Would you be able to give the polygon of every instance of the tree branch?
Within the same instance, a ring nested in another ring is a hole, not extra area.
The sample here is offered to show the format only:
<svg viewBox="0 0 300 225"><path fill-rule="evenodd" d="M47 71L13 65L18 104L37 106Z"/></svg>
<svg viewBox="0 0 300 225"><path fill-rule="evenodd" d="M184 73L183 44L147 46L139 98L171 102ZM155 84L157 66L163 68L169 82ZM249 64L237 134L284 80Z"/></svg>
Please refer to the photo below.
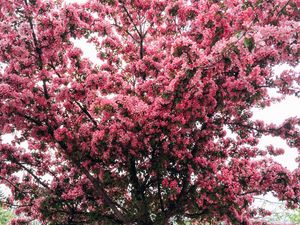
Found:
<svg viewBox="0 0 300 225"><path fill-rule="evenodd" d="M75 100L75 102L86 116L89 118L96 128L97 128L97 124L98 125L94 118L91 116L86 107L83 107L79 102Z"/></svg>
<svg viewBox="0 0 300 225"><path fill-rule="evenodd" d="M128 17L133 25L140 38L142 38L142 35L139 30L135 24L133 19L128 10L125 6L123 0L119 0L119 1L121 4L121 5L125 12Z"/></svg>
<svg viewBox="0 0 300 225"><path fill-rule="evenodd" d="M125 31L134 41L138 43L139 41L126 29ZM112 25L117 27L118 28L123 29L123 27L117 24L116 20L114 19L115 24L114 22Z"/></svg>
<svg viewBox="0 0 300 225"><path fill-rule="evenodd" d="M133 186L134 190L134 196L138 204L139 209L143 210L142 211L140 220L141 219L143 221L150 222L151 220L149 212L148 205L144 191L138 179L137 174L136 164L135 160L132 156L128 156L130 157L129 163L131 164L129 166L130 180Z"/></svg>
<svg viewBox="0 0 300 225"><path fill-rule="evenodd" d="M52 190L42 181L40 181L42 180L38 177L29 169L17 160L13 158L12 162L15 163L23 169L28 173L41 185L45 188L49 190Z"/></svg>

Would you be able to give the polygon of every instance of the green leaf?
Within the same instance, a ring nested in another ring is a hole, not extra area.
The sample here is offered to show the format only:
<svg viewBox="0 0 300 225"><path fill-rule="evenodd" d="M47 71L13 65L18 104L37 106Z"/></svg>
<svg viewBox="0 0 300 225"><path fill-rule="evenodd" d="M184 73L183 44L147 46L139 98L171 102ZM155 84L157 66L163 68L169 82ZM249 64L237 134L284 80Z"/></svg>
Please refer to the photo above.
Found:
<svg viewBox="0 0 300 225"><path fill-rule="evenodd" d="M291 222L296 223L300 223L300 208L297 209L290 214L288 216L291 221Z"/></svg>
<svg viewBox="0 0 300 225"><path fill-rule="evenodd" d="M178 13L179 7L180 6L176 5L172 8L171 8L169 12L171 16L176 16Z"/></svg>
<svg viewBox="0 0 300 225"><path fill-rule="evenodd" d="M263 2L263 0L257 0L255 4L255 6L261 6Z"/></svg>
<svg viewBox="0 0 300 225"><path fill-rule="evenodd" d="M245 38L244 41L244 45L251 53L252 51L255 47L255 43L253 37L249 37L251 38Z"/></svg>
<svg viewBox="0 0 300 225"><path fill-rule="evenodd" d="M162 98L169 100L172 94L168 92L166 92L162 94Z"/></svg>
<svg viewBox="0 0 300 225"><path fill-rule="evenodd" d="M13 218L13 214L11 210L2 208L0 208L0 225L4 225L8 224L11 219Z"/></svg>

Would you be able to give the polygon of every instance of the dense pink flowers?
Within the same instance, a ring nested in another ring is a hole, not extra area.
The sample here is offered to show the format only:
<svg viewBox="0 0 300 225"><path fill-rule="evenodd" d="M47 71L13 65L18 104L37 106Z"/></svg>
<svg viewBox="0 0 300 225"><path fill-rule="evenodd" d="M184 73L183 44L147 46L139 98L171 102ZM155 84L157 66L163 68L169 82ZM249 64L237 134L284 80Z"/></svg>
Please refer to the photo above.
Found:
<svg viewBox="0 0 300 225"><path fill-rule="evenodd" d="M8 144L0 143L0 182L9 187L12 194L6 205L17 205L17 212L24 217L14 220L10 224L22 224L37 219L46 224L169 224L171 220L179 222L183 218L199 221L224 222L228 224L251 224L255 215L252 205L254 196L271 192L290 207L298 207L300 198L299 169L290 172L272 158L286 151L273 145L258 147L263 134L283 138L291 148L300 149L299 117L289 118L279 125L267 124L252 118L251 108L269 106L275 98L269 95L271 88L278 93L277 101L288 95L299 95L300 73L289 69L276 76L272 70L273 65L285 63L295 67L299 62L299 4L296 0L252 1L227 1L105 0L90 0L83 4L65 4L60 1L22 0L6 1L2 0L0 6L0 135L11 134L14 140ZM83 55L87 49L76 47L73 42L79 39L85 40L96 49L99 65ZM256 210L256 214L267 215L266 211Z"/></svg>

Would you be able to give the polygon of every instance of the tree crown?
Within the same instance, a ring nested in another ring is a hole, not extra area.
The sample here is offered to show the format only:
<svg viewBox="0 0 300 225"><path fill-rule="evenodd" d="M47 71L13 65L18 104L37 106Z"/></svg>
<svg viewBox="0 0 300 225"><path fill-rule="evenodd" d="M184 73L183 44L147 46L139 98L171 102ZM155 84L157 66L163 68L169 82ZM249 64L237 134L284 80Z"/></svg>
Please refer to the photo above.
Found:
<svg viewBox="0 0 300 225"><path fill-rule="evenodd" d="M254 216L264 211L252 210L253 196L271 192L293 208L299 204L299 170L290 171L274 161L271 156L283 154L283 150L271 145L263 149L257 146L262 135L278 136L285 140L290 147L300 149L299 132L300 118L290 118L279 125L269 124L253 119L251 111L252 107L266 107L288 95L299 95L299 73L290 69L275 77L272 67L283 62L293 66L299 64L299 1L288 0L256 1L174 0L91 0L84 4L65 4L59 1L21 0L2 1L0 13L0 57L2 68L0 80L0 134L15 133L12 144L0 143L0 182L10 186L13 198L6 204L18 204L17 213L22 213L24 218L14 220L14 225L37 219L48 224L168 224L171 220L194 219L201 221L223 221L229 224L249 224ZM96 47L101 63L95 64L83 56L82 50L74 46L75 39L85 39ZM276 90L279 97L273 98L268 92L272 89ZM24 141L29 145L25 149L19 145Z"/></svg>

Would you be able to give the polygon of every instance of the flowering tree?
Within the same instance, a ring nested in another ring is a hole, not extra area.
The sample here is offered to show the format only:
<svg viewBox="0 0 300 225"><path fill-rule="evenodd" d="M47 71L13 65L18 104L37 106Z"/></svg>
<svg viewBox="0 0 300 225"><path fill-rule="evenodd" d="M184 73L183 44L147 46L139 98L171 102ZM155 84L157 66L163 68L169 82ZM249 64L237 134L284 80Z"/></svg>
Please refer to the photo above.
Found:
<svg viewBox="0 0 300 225"><path fill-rule="evenodd" d="M281 200L286 200L289 207L296 207L300 199L300 170L290 171L272 160L272 155L282 154L283 150L271 145L262 150L257 146L263 134L281 137L292 147L300 149L299 118L289 118L280 125L268 124L253 119L251 112L252 107L266 107L288 95L299 95L299 74L292 70L286 71L275 77L271 67L284 62L295 67L299 62L299 12L300 2L295 0L188 0L91 0L84 4L65 4L61 1L23 0L0 0L0 56L2 69L0 80L0 134L15 134L11 144L0 143L0 181L12 190L12 198L5 204L14 204L23 217L15 220L13 224L23 224L35 219L47 224L139 224L143 225L166 224L186 218L201 221L223 221L229 224L248 224L257 212L250 208L254 195L272 192ZM82 50L74 46L74 40L82 38L94 45L101 63L96 65L82 55ZM272 98L268 92L273 89L278 97ZM25 148L20 146L24 141L29 145Z"/></svg>

